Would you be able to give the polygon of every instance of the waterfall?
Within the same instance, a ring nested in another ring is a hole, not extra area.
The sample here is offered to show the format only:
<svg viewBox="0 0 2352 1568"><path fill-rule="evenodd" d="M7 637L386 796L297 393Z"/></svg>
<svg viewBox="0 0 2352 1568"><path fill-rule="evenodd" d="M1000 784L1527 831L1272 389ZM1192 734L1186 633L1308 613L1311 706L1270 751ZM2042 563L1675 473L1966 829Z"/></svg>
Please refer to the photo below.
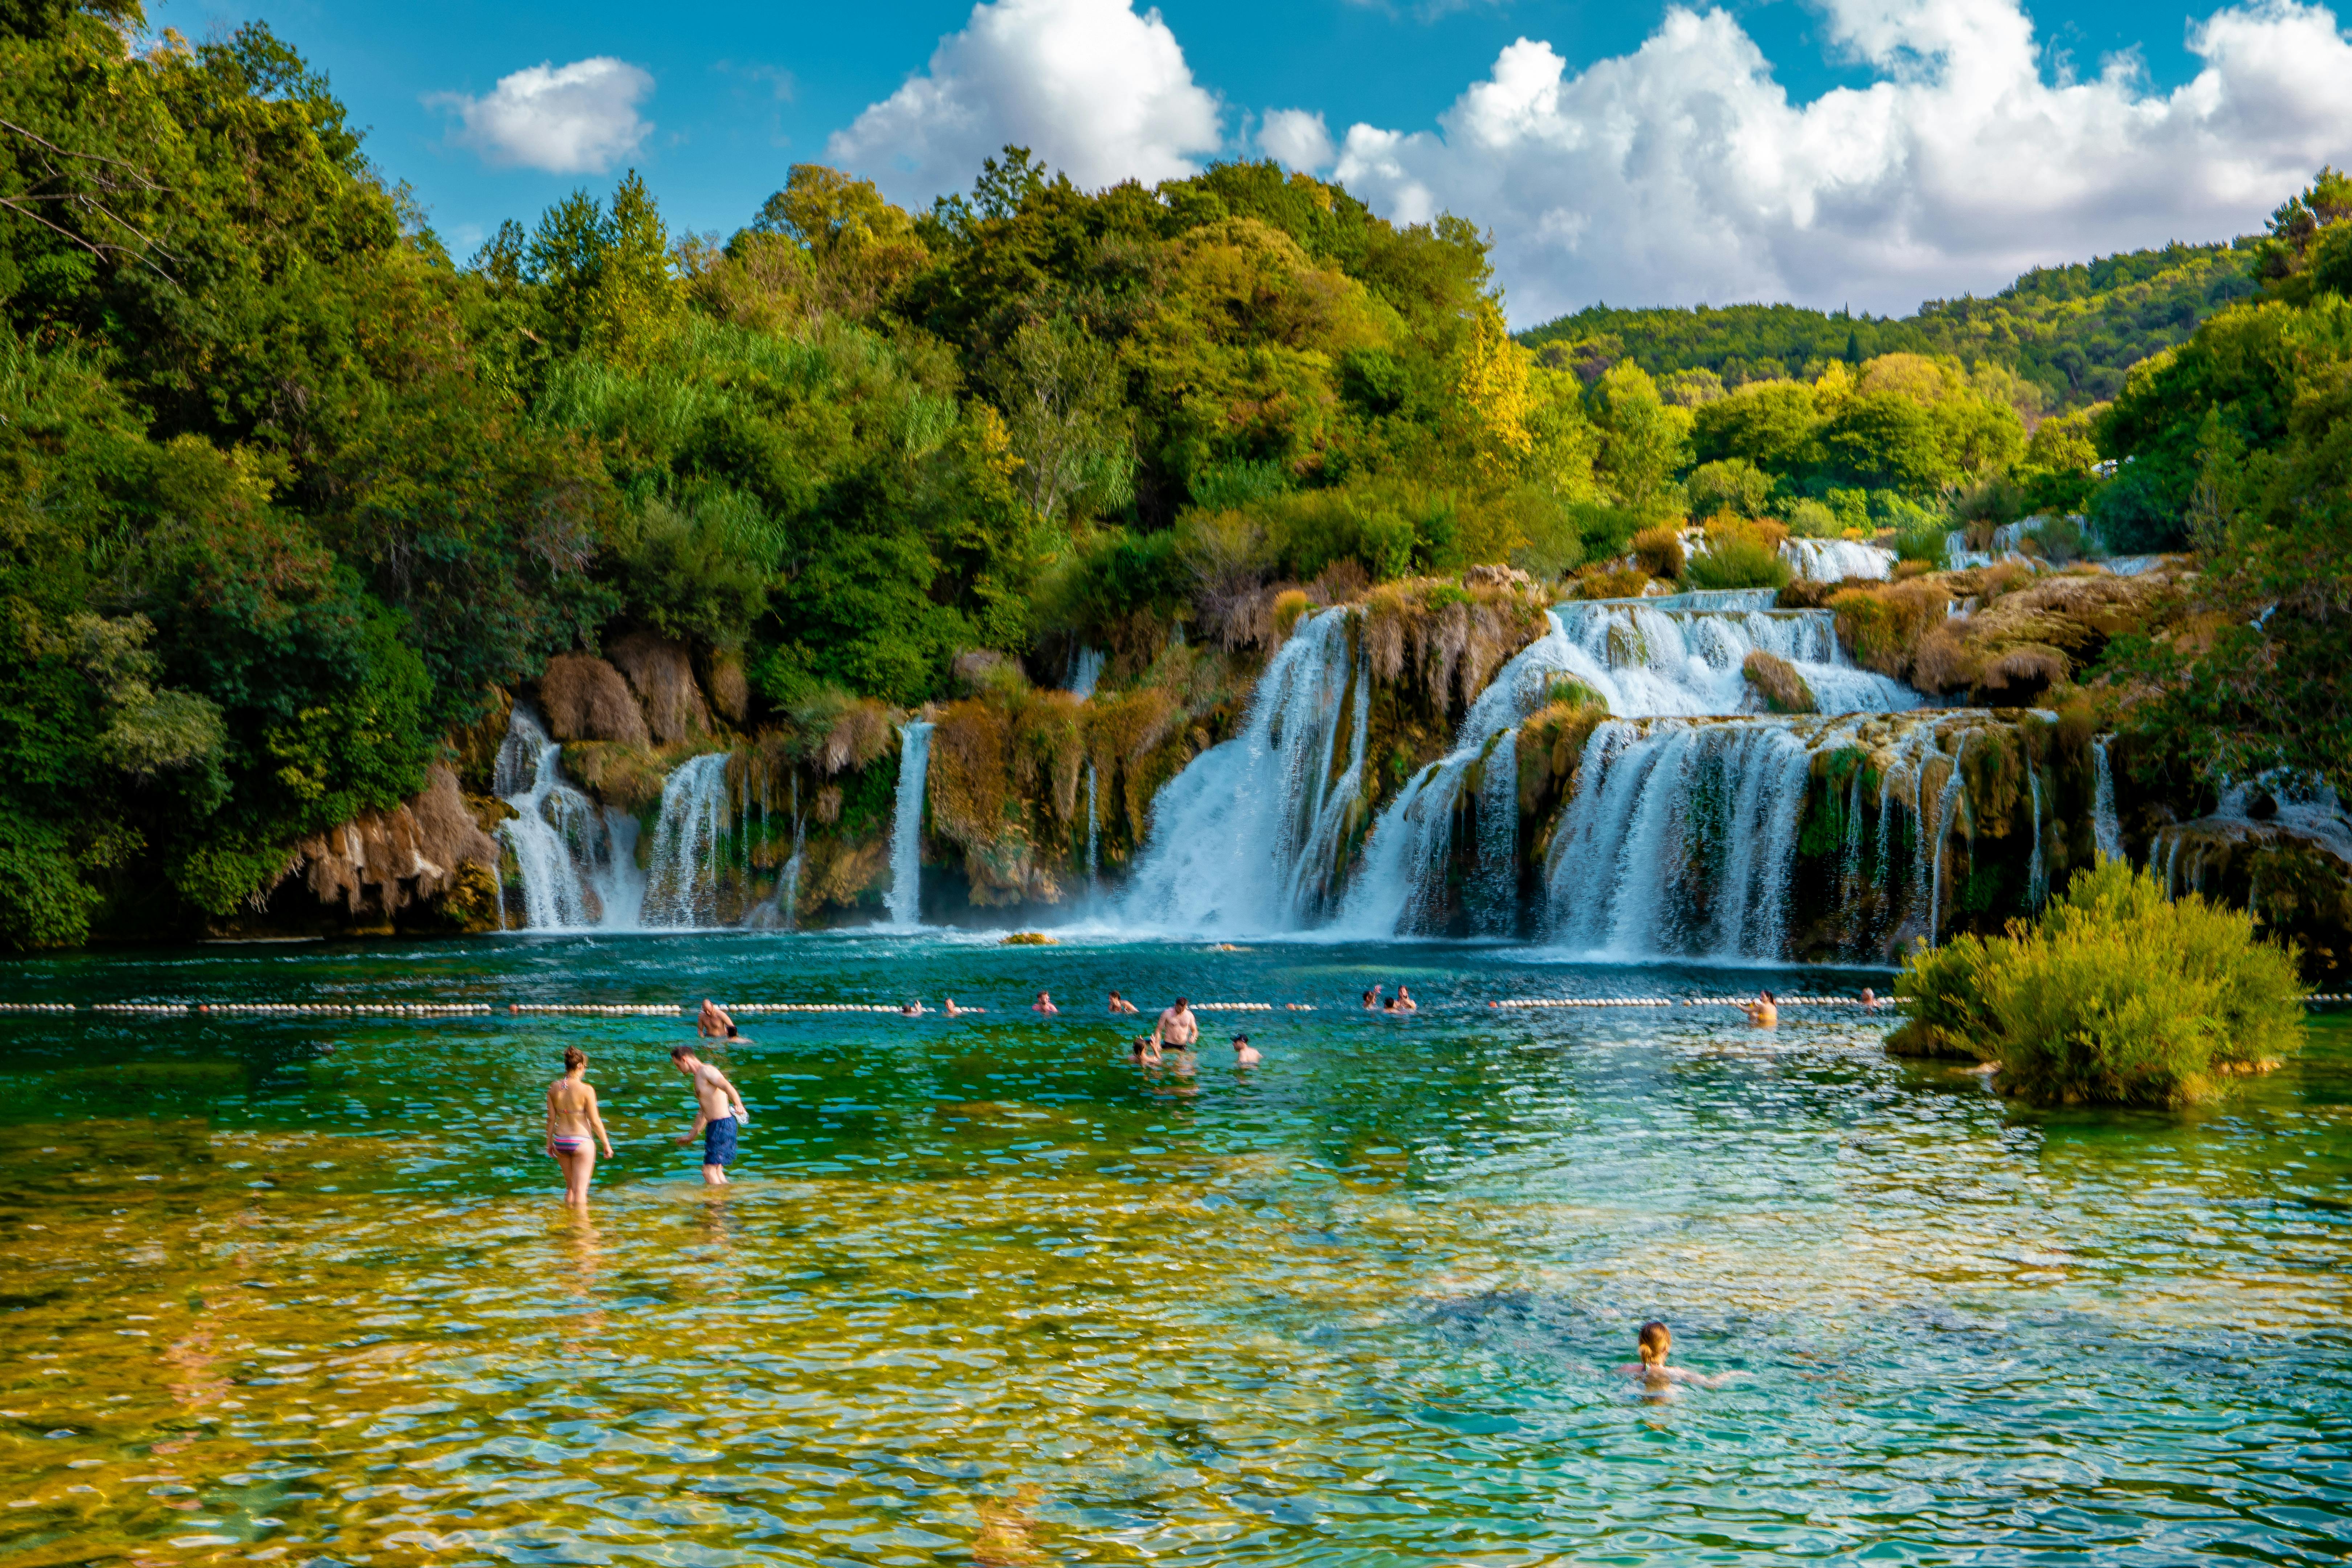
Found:
<svg viewBox="0 0 2352 1568"><path fill-rule="evenodd" d="M2094 805L2094 825L2096 851L2100 859L2120 858L2126 853L2118 817L2108 751L2111 736L2095 738L2093 744L2095 770L2095 784Z"/></svg>
<svg viewBox="0 0 2352 1568"><path fill-rule="evenodd" d="M1812 750L1795 720L1751 719L1715 722L1611 720L1598 726L1585 746L1579 787L1554 842L1547 871L1551 918L1559 945L1581 953L1621 959L1677 954L1724 959L1781 958L1787 885Z"/></svg>
<svg viewBox="0 0 2352 1568"><path fill-rule="evenodd" d="M901 728L902 750L895 799L891 840L891 887L885 900L891 927L912 930L920 923L920 840L932 723L912 720Z"/></svg>
<svg viewBox="0 0 2352 1568"><path fill-rule="evenodd" d="M1743 672L1748 654L1759 650L1785 659L1805 679L1822 712L1896 711L1923 705L1919 694L1886 677L1853 668L1836 637L1833 614L1826 609L1777 610L1748 604L1685 605L1707 595L1690 595L1655 601L1602 601L1562 605L1551 613L1553 637L1530 647L1531 654L1548 642L1547 673L1572 677L1601 696L1615 717L1727 715L1761 708Z"/></svg>
<svg viewBox="0 0 2352 1568"><path fill-rule="evenodd" d="M719 752L691 758L670 773L665 782L648 868L643 923L651 927L692 928L719 924L718 876L723 839L731 821L727 783L729 755Z"/></svg>
<svg viewBox="0 0 2352 1568"><path fill-rule="evenodd" d="M2027 762L2032 820L2032 841L2028 873L2028 905L2037 911L2047 900L2047 876L2042 840L2042 795L2038 766L2030 757Z"/></svg>
<svg viewBox="0 0 2352 1568"><path fill-rule="evenodd" d="M1089 897L1099 894L1098 856L1099 817L1097 763L1089 761L1087 771L1087 871Z"/></svg>
<svg viewBox="0 0 2352 1568"><path fill-rule="evenodd" d="M1361 787L1370 679L1352 647L1349 610L1331 608L1303 617L1260 676L1239 734L1202 752L1161 790L1153 803L1150 826L1121 907L1127 921L1139 928L1213 933L1258 933L1295 929L1314 917L1330 895L1350 809Z"/></svg>
<svg viewBox="0 0 2352 1568"><path fill-rule="evenodd" d="M551 741L531 710L518 702L494 764L494 790L516 814L499 825L499 836L514 855L525 930L551 931L631 927L636 922L645 887L635 866L636 821L616 811L604 810L561 775L561 744Z"/></svg>
<svg viewBox="0 0 2352 1568"><path fill-rule="evenodd" d="M1481 786L1475 798L1477 859L1470 902L1472 918L1482 934L1509 936L1517 933L1517 922L1518 770L1516 727L1496 737L1484 759Z"/></svg>
<svg viewBox="0 0 2352 1568"><path fill-rule="evenodd" d="M1885 547L1854 541L1792 538L1782 542L1779 553L1800 579L1833 583L1848 578L1885 579L1891 576L1895 559L1895 552Z"/></svg>
<svg viewBox="0 0 2352 1568"><path fill-rule="evenodd" d="M1096 689L1106 663L1106 657L1100 649L1082 647L1073 651L1067 680L1067 689L1082 700L1089 699Z"/></svg>

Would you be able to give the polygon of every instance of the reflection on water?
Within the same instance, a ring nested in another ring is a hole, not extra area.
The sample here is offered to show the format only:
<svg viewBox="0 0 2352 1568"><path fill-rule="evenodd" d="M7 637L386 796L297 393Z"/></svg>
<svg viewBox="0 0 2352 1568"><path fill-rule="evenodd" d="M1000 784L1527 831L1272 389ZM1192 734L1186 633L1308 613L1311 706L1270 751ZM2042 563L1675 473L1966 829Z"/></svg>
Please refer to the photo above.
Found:
<svg viewBox="0 0 2352 1568"><path fill-rule="evenodd" d="M700 1187L684 1086L665 1055L689 1026L653 1019L0 1020L0 1431L7 1562L1512 1563L1872 1557L1895 1562L2336 1560L2352 1546L2351 1058L2339 1034L2231 1106L2190 1118L2021 1115L1961 1074L1890 1064L1855 1015L1753 1034L1712 1013L1493 1015L1484 998L1560 988L1721 991L1723 976L1541 970L1507 952L1143 948L1049 951L818 938L505 944L60 960L6 972L26 998L873 999L949 993L992 1007L982 1018L761 1018L720 1059L755 1110L733 1186ZM1128 991L1323 1005L1250 1024L1265 1064L1236 1074L1213 1026L1194 1074L1131 1067L1122 1028L1077 1004L1041 1023L1021 1003L1044 984L1072 999ZM586 1215L565 1213L540 1140L540 1094L568 1043L587 1050L616 1147ZM1610 1375L1651 1315L1675 1323L1676 1362L1749 1378L1657 1401ZM1372 980L1403 975L1429 1005L1412 1021L1365 1017L1345 1004Z"/></svg>

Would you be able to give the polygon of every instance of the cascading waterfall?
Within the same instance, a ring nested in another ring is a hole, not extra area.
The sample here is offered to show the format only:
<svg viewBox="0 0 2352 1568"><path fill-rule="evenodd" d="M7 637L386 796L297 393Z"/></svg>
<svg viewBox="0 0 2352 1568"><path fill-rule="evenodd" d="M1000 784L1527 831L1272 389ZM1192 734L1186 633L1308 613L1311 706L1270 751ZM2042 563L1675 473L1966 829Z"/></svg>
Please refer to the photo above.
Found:
<svg viewBox="0 0 2352 1568"><path fill-rule="evenodd" d="M1752 604L1685 605L1707 595L1691 595L1654 601L1605 601L1563 605L1552 612L1553 636L1532 646L1547 676L1573 678L1602 698L1614 717L1714 716L1761 710L1762 703L1745 679L1744 665L1749 652L1763 651L1785 660L1805 679L1823 714L1901 710L1923 705L1922 696L1888 677L1853 668L1837 640L1833 614L1826 610L1777 610Z"/></svg>
<svg viewBox="0 0 2352 1568"><path fill-rule="evenodd" d="M1800 579L1821 582L1835 582L1848 578L1885 579L1891 576L1896 555L1890 548L1856 541L1790 538L1781 544L1779 553Z"/></svg>
<svg viewBox="0 0 2352 1568"><path fill-rule="evenodd" d="M1082 647L1073 652L1066 689L1082 700L1091 698L1106 663L1106 656L1100 649Z"/></svg>
<svg viewBox="0 0 2352 1568"><path fill-rule="evenodd" d="M885 900L891 927L912 930L920 923L920 841L922 815L925 804L929 741L933 724L925 721L911 721L901 728L901 757L895 799L891 839L891 887Z"/></svg>
<svg viewBox="0 0 2352 1568"><path fill-rule="evenodd" d="M642 924L657 928L694 928L719 925L718 872L724 837L730 826L731 810L727 780L729 754L709 753L689 759L671 773L665 782L647 875Z"/></svg>
<svg viewBox="0 0 2352 1568"><path fill-rule="evenodd" d="M1370 685L1350 637L1351 611L1331 608L1302 618L1260 677L1239 735L1202 753L1160 791L1154 804L1151 826L1121 907L1126 922L1146 930L1257 934L1296 929L1312 920L1330 895L1348 814L1360 790Z"/></svg>
<svg viewBox="0 0 2352 1568"><path fill-rule="evenodd" d="M2094 827L2097 854L2102 860L2123 858L2125 849L2116 805L2108 751L2110 737L2097 737L2093 742L2095 773L2094 809Z"/></svg>
<svg viewBox="0 0 2352 1568"><path fill-rule="evenodd" d="M561 775L561 744L551 740L534 712L518 702L494 765L494 790L516 814L499 825L499 836L516 858L516 884L523 907L523 929L540 931L635 926L646 888L635 864L636 822L621 812L604 810Z"/></svg>
<svg viewBox="0 0 2352 1568"><path fill-rule="evenodd" d="M1787 882L1812 752L1807 737L1787 721L1742 720L1701 723L1666 720L1612 720L1598 726L1585 746L1580 785L1553 844L1547 876L1556 942L1582 955L1633 960L1676 953L1726 960L1781 957ZM1717 868L1712 876L1693 875L1700 864Z"/></svg>
<svg viewBox="0 0 2352 1568"><path fill-rule="evenodd" d="M1431 931L1443 923L1461 781L1491 741L1543 705L1557 682L1572 679L1598 697L1620 718L1732 715L1760 705L1743 671L1748 656L1758 649L1785 659L1804 677L1825 713L1898 710L1920 705L1920 695L1887 678L1853 668L1836 639L1833 616L1826 610L1773 610L1773 590L1698 593L1658 601L1601 601L1560 606L1549 613L1549 630L1509 661L1474 701L1448 755L1409 780L1372 830L1338 924L1360 937ZM1473 922L1487 925L1474 907Z"/></svg>
<svg viewBox="0 0 2352 1568"><path fill-rule="evenodd" d="M2028 875L2028 904L2038 910L2047 900L2047 874L2042 838L2042 797L2039 766L2029 758L2027 764L2032 821L2032 837Z"/></svg>

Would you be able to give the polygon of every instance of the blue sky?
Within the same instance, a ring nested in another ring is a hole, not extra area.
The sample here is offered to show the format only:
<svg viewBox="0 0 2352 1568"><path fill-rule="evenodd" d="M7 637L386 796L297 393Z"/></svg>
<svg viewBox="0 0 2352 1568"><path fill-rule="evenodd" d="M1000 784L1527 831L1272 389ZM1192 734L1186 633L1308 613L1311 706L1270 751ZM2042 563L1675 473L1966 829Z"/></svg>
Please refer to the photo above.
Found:
<svg viewBox="0 0 2352 1568"><path fill-rule="evenodd" d="M797 160L852 164L910 203L967 182L981 153L1004 140L1025 141L1092 184L1264 149L1345 182L1393 217L1454 209L1492 228L1515 322L1602 298L1622 304L1771 298L1904 310L1926 295L1996 289L2024 264L2246 228L2325 158L2352 163L2352 55L2334 12L2277 0L2237 10L2131 6L2098 0L2020 11L2016 0L1750 0L1713 14L1557 3L1166 0L1156 15L1106 0L874 0L856 5L534 4L327 5L311 0L163 0L149 20L198 37L257 16L328 72L386 174L410 183L455 250L581 184L602 191L628 165L642 168L674 226L724 232L742 224ZM581 65L564 123L533 122L557 99L499 84L530 68Z"/></svg>

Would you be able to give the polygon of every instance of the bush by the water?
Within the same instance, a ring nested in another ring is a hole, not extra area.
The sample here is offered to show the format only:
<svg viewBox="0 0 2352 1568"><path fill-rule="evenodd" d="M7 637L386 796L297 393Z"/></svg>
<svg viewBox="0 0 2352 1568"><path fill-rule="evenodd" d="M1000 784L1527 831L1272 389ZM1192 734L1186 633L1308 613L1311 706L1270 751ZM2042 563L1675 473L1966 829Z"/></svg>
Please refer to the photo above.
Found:
<svg viewBox="0 0 2352 1568"><path fill-rule="evenodd" d="M1964 936L1909 958L1895 986L1913 1005L1913 1016L1887 1040L1896 1054L1967 1057L2001 1062L2004 1089L2042 1104L2174 1105L2210 1097L2214 1075L2259 1069L2298 1047L2303 1031L2302 988L2294 951L2259 940L2248 917L2190 895L2173 902L2153 874L2113 859L2077 878L2036 921L2012 921L2005 937Z"/></svg>

